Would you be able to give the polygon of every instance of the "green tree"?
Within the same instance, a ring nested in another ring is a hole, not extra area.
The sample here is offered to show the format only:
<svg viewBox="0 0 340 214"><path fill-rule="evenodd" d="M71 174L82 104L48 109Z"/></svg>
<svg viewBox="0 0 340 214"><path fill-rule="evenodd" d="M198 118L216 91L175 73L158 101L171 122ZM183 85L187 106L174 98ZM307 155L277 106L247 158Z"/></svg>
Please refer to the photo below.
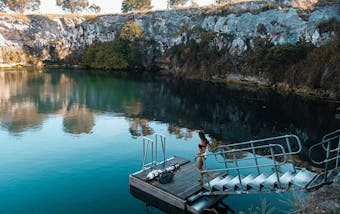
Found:
<svg viewBox="0 0 340 214"><path fill-rule="evenodd" d="M126 40L132 42L136 40L137 39L141 38L143 35L143 34L142 30L137 22L133 21L130 21L125 24L121 26L118 32L118 35L119 39Z"/></svg>
<svg viewBox="0 0 340 214"><path fill-rule="evenodd" d="M142 57L141 50L139 47L139 42L143 35L143 33L137 22L130 21L120 27L117 37L113 41L101 43L95 43L91 45L87 49L84 54L83 59L83 64L88 67L100 69L115 70L142 67L141 59Z"/></svg>
<svg viewBox="0 0 340 214"><path fill-rule="evenodd" d="M87 9L91 10L91 9L95 7L95 5L93 4L90 5L89 2L89 0L56 0L57 5L63 7L61 8L65 11L68 11L72 13L75 13L83 11Z"/></svg>
<svg viewBox="0 0 340 214"><path fill-rule="evenodd" d="M122 5L122 12L126 13L127 12L137 10L147 10L151 9L151 0L123 0Z"/></svg>
<svg viewBox="0 0 340 214"><path fill-rule="evenodd" d="M2 0L0 6L3 8L7 7L11 10L15 12L25 13L23 12L26 10L38 10L41 2L39 1L41 0Z"/></svg>
<svg viewBox="0 0 340 214"><path fill-rule="evenodd" d="M91 4L88 9L93 12L96 13L100 13L101 9L101 7L97 5L93 4Z"/></svg>
<svg viewBox="0 0 340 214"><path fill-rule="evenodd" d="M170 6L171 8L178 7L178 6L186 4L188 1L189 0L170 0Z"/></svg>
<svg viewBox="0 0 340 214"><path fill-rule="evenodd" d="M5 6L5 4L3 0L0 0L0 12L4 12Z"/></svg>
<svg viewBox="0 0 340 214"><path fill-rule="evenodd" d="M221 5L225 4L230 0L216 0L216 4Z"/></svg>

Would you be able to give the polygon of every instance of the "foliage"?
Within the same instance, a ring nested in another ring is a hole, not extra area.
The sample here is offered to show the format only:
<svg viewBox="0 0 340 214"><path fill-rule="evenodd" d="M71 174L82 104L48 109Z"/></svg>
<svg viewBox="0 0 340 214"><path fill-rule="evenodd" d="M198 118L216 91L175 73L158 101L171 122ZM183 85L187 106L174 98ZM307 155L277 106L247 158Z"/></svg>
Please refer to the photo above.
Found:
<svg viewBox="0 0 340 214"><path fill-rule="evenodd" d="M101 7L97 5L93 4L91 4L88 8L89 10L95 13L100 13L101 9Z"/></svg>
<svg viewBox="0 0 340 214"><path fill-rule="evenodd" d="M93 44L88 48L83 57L83 64L88 67L102 69L123 69L128 67L127 63L123 55L119 53L121 48L120 44L116 41L112 41L114 42L101 43L97 43Z"/></svg>
<svg viewBox="0 0 340 214"><path fill-rule="evenodd" d="M122 9L121 9L123 13L125 13L130 11L139 10L146 10L151 9L151 0L123 0L122 5Z"/></svg>
<svg viewBox="0 0 340 214"><path fill-rule="evenodd" d="M255 66L258 62L261 70L266 73L268 78L274 83L279 82L283 80L284 74L290 65L296 63L300 60L305 59L308 53L312 47L310 44L300 44L296 45L287 45L273 46L267 49L261 50L255 58Z"/></svg>
<svg viewBox="0 0 340 214"><path fill-rule="evenodd" d="M142 63L144 54L143 53L143 48L141 48L143 33L139 26L137 22L128 22L119 29L117 37L113 41L101 43L95 43L90 46L85 52L83 59L83 64L88 67L100 69L113 70L128 69L141 68L143 67ZM147 41L142 44L145 49L148 46ZM152 46L153 44L149 45Z"/></svg>
<svg viewBox="0 0 340 214"><path fill-rule="evenodd" d="M141 38L143 35L143 33L138 23L134 21L130 21L128 22L122 26L121 27L118 32L118 37L123 40L134 41L137 39Z"/></svg>
<svg viewBox="0 0 340 214"><path fill-rule="evenodd" d="M272 10L274 7L272 3L267 3L266 5L262 7L262 11Z"/></svg>
<svg viewBox="0 0 340 214"><path fill-rule="evenodd" d="M272 86L282 85L291 89L308 89L308 91L321 92L325 91L334 92L334 96L339 96L340 86L340 62L340 40L338 35L340 34L340 23L333 20L319 24L319 30L323 32L335 32L336 34L330 42L318 48L313 46L313 44L301 41L296 44L276 45L272 44L269 40L258 38L252 41L246 41L247 45L253 47L247 51L243 57L233 56L229 53L230 49L226 44L226 47L218 47L218 44L229 43L234 40L233 36L221 33L208 32L196 26L186 32L183 37L183 43L171 47L167 54L171 70L177 74L191 78L210 79L228 80L229 74L255 77L260 80L264 80ZM261 24L256 29L263 33L267 32Z"/></svg>
<svg viewBox="0 0 340 214"><path fill-rule="evenodd" d="M189 0L169 0L170 7L172 8L182 5L186 4L188 1Z"/></svg>
<svg viewBox="0 0 340 214"><path fill-rule="evenodd" d="M0 0L0 11L3 12L5 11L5 6L6 6L3 0Z"/></svg>
<svg viewBox="0 0 340 214"><path fill-rule="evenodd" d="M100 12L101 8L98 6L94 4L89 5L89 0L56 0L57 6L61 6L64 11L68 11L74 13L83 11L87 9L87 10L92 11L96 13Z"/></svg>
<svg viewBox="0 0 340 214"><path fill-rule="evenodd" d="M205 79L209 79L212 76L224 71L226 68L231 67L227 64L229 63L223 56L223 50L219 50L217 46L211 45L217 33L209 32L204 30L199 27L194 27L192 30L187 32L187 35L197 34L200 38L201 41L198 43L193 39L188 38L188 41L174 46L171 48L168 54L171 59L172 66L177 67L184 68L189 76L198 76ZM225 38L227 35L220 34Z"/></svg>
<svg viewBox="0 0 340 214"><path fill-rule="evenodd" d="M227 0L216 0L216 2L215 0L216 4L221 5L226 4L231 1Z"/></svg>
<svg viewBox="0 0 340 214"><path fill-rule="evenodd" d="M41 0L2 0L1 3L1 10L2 10L6 7L15 12L25 13L23 12L26 10L38 10L41 2L39 1Z"/></svg>

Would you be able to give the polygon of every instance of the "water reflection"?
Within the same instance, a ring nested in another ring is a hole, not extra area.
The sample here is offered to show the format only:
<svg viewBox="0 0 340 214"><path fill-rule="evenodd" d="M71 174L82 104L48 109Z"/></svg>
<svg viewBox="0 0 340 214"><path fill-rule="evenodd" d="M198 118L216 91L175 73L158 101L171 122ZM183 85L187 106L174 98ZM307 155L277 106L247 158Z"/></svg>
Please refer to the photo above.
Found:
<svg viewBox="0 0 340 214"><path fill-rule="evenodd" d="M102 75L71 71L71 72L54 71L42 72L14 71L2 71L0 75L0 119L2 127L12 133L21 133L27 129L40 127L50 114L58 115L63 117L63 131L74 134L90 133L95 125L95 116L107 112L122 113L130 123L129 133L135 137L149 135L155 132L148 124L152 121L161 121L168 124L168 132L180 138L192 138L192 130L203 129L213 138L224 143L289 133L298 134L307 145L316 142L327 132L339 128L339 121L335 117L337 104L303 98L291 95L281 95L265 89L259 90L250 89L246 90L235 87L229 87L189 81L177 80L165 77L154 79L149 77L136 80L126 77L114 77L110 75Z"/></svg>

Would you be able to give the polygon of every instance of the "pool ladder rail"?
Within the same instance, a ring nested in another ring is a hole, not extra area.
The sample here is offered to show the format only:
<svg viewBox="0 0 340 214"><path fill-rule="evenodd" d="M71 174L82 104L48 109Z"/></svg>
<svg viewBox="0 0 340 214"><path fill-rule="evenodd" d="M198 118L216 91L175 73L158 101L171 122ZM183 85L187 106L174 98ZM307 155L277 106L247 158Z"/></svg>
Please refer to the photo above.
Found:
<svg viewBox="0 0 340 214"><path fill-rule="evenodd" d="M211 195L250 194L250 193L300 191L311 190L318 188L325 184L328 184L340 176L340 173L338 168L340 156L340 129L324 136L321 142L312 146L309 150L309 154L311 161L315 164L324 166L322 173L316 173L304 168L296 166L295 160L293 155L300 153L302 149L300 139L294 135L287 135L256 140L220 146L214 152L202 155L202 157L214 156L217 162L224 164L224 167L216 169L208 169L203 158L204 164L204 169L203 171L206 182L202 185L202 190L198 193L188 198L188 202L193 202L202 196ZM317 151L317 147L325 152L325 159L316 161L312 157L313 152ZM218 171L225 172L225 174L209 180L209 173ZM249 173L249 169L253 169L257 173ZM248 173L243 174L241 170L248 170ZM270 168L272 173L267 173ZM240 162L246 161L246 165ZM257 154L261 152L261 155Z"/></svg>
<svg viewBox="0 0 340 214"><path fill-rule="evenodd" d="M166 138L163 134L157 133L155 133L155 140L145 137L143 137L143 157L142 170L146 170L147 169L152 168L160 164L165 163L166 159ZM161 160L158 160L159 156L158 158L159 150L158 152L159 146L161 149ZM150 156L151 156L151 158L150 162L146 162L149 161L146 159Z"/></svg>

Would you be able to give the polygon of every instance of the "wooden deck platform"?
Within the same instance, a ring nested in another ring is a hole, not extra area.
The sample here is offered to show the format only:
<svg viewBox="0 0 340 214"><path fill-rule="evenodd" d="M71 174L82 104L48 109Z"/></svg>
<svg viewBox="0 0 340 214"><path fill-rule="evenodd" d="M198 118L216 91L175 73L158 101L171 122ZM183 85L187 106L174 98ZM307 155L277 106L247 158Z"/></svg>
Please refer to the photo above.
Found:
<svg viewBox="0 0 340 214"><path fill-rule="evenodd" d="M191 196L197 193L201 190L201 185L198 181L199 176L199 172L197 169L196 163L179 157L174 157L169 159L163 164L158 165L151 169L140 171L130 175L130 193L139 199L168 213L202 213L205 209L214 205L227 196L205 196L191 204L186 200ZM155 169L160 169L168 167L176 163L180 164L180 168L176 170L172 182L166 184L162 184L157 180L149 182L146 181L146 175L151 171ZM210 174L213 178L221 175L221 173L214 173Z"/></svg>

